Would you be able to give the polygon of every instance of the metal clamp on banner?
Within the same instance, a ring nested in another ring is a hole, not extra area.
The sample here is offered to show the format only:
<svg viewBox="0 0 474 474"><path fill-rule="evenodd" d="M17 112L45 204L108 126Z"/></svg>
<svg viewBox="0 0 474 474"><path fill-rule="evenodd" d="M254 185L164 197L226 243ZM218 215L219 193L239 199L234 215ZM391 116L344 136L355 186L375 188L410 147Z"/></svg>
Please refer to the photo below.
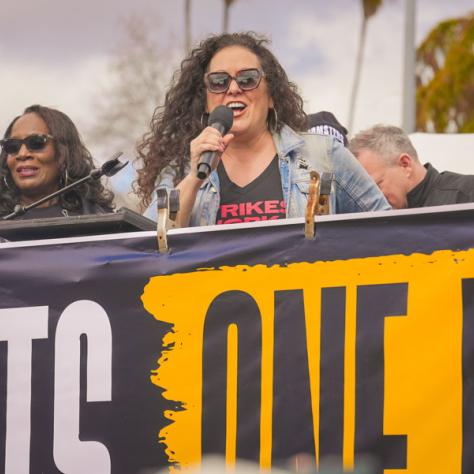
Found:
<svg viewBox="0 0 474 474"><path fill-rule="evenodd" d="M333 177L333 173L323 172L321 176L315 171L310 171L310 178L308 202L306 207L305 218L305 238L312 240L315 236L315 225L314 216L329 214L329 198Z"/></svg>
<svg viewBox="0 0 474 474"><path fill-rule="evenodd" d="M163 253L168 251L167 232L169 229L177 227L176 219L179 208L179 190L173 189L169 191L163 188L159 188L157 191L157 206L158 210L157 229L157 238L159 251Z"/></svg>

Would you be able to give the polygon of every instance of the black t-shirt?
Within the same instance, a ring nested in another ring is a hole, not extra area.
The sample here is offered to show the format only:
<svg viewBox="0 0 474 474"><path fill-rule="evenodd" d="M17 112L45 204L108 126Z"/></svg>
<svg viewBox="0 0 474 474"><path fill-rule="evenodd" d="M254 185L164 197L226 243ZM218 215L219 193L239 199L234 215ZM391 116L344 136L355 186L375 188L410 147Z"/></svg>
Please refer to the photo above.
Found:
<svg viewBox="0 0 474 474"><path fill-rule="evenodd" d="M217 170L219 178L221 190L220 195L220 204L216 220L216 224L226 224L259 221L281 219L286 217L286 207L284 202L277 156L276 155L269 165L254 181L243 187L238 186L230 180L222 163L219 163Z"/></svg>

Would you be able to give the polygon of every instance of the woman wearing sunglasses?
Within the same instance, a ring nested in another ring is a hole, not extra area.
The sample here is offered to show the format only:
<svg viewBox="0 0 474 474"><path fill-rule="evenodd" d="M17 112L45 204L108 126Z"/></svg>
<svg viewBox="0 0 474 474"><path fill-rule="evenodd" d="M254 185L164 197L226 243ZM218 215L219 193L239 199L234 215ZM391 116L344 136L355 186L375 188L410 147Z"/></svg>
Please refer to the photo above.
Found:
<svg viewBox="0 0 474 474"><path fill-rule="evenodd" d="M154 202L150 206L155 188L177 186L180 191L179 223L183 226L246 222L304 216L307 201L310 170L333 172L335 177L331 197L331 212L352 212L389 209L389 205L376 186L350 152L331 137L303 133L307 128L307 117L303 110L303 100L272 53L266 47L267 40L252 33L236 33L212 36L202 42L182 63L180 71L167 94L164 106L156 109L149 132L138 147L139 159L143 166L138 172L137 191L145 206L150 205L147 215L153 218ZM209 114L217 107L222 105L232 109L233 123L230 131L223 136L214 127L206 126ZM214 160L212 173L204 181L198 178L197 165L202 154L209 151L216 152L220 159Z"/></svg>
<svg viewBox="0 0 474 474"><path fill-rule="evenodd" d="M0 215L10 214L17 204L27 206L56 191L62 187L88 175L93 167L92 157L83 144L76 128L70 118L60 111L39 105L32 105L26 109L22 115L15 118L6 130L4 138L0 143L2 148L0 156ZM113 210L113 194L105 189L99 180L91 180L56 198L47 201L38 207L30 209L22 218L38 218L110 212Z"/></svg>

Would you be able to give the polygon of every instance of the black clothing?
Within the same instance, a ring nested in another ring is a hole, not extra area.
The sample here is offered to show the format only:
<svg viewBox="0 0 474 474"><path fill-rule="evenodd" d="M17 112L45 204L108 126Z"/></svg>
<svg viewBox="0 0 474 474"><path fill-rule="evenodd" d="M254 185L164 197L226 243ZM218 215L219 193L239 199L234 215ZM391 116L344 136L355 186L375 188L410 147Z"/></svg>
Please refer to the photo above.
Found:
<svg viewBox="0 0 474 474"><path fill-rule="evenodd" d="M426 177L407 194L407 198L408 208L432 206L441 205L474 202L474 175L464 175L452 172L446 171L440 173L429 163L424 165L427 170Z"/></svg>
<svg viewBox="0 0 474 474"><path fill-rule="evenodd" d="M347 137L348 131L337 119L331 112L321 111L321 112L310 114L308 116L308 132L313 133L332 136L345 146L348 147L348 141Z"/></svg>
<svg viewBox="0 0 474 474"><path fill-rule="evenodd" d="M68 211L64 210L59 203L46 207L39 207L33 208L23 215L17 217L16 220L27 219L37 219L59 217L64 217L70 215Z"/></svg>
<svg viewBox="0 0 474 474"><path fill-rule="evenodd" d="M241 187L232 182L229 178L222 163L219 163L217 170L220 184L220 203L216 219L216 224L226 224L258 221L280 219L285 218L286 213L278 161L278 156L276 155L266 169L254 180L246 186Z"/></svg>
<svg viewBox="0 0 474 474"><path fill-rule="evenodd" d="M68 210L62 207L59 202L48 207L39 207L33 208L26 212L26 213L15 218L15 220L36 219L59 217L64 217L91 214L102 214L112 212L112 209L105 209L98 205L88 200L81 197L81 209L75 210ZM0 218L13 212L14 211L0 213Z"/></svg>

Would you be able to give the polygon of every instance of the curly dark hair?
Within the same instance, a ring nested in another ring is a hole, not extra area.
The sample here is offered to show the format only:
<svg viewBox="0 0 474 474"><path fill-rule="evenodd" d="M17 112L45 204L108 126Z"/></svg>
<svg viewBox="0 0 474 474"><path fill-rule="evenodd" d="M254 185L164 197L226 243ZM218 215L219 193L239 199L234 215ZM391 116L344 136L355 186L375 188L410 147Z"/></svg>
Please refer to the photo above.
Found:
<svg viewBox="0 0 474 474"><path fill-rule="evenodd" d="M55 155L56 160L63 159L68 178L68 183L62 183L65 185L87 176L94 167L92 156L82 142L78 130L70 118L62 112L51 108L39 105L31 105L25 109L22 115L18 116L9 124L4 135L5 139L10 137L12 129L16 121L24 115L31 113L36 114L42 118L46 124L50 134L54 137ZM113 193L105 188L100 180L92 179L82 184L70 191L60 196L60 203L63 208L72 211L82 210L82 197L99 206L105 211L112 211L114 207L113 201L114 197ZM7 164L7 155L3 150L0 154L0 214L11 213L20 199L20 192L12 180Z"/></svg>
<svg viewBox="0 0 474 474"><path fill-rule="evenodd" d="M150 124L151 130L145 134L137 148L138 176L133 188L140 198L143 206L148 206L152 199L156 179L165 168L169 166L174 169L175 185L184 178L189 160L189 143L205 128L201 121L206 108L206 91L204 81L204 75L213 56L219 51L228 46L242 46L254 53L259 59L267 81L269 93L273 101L276 114L271 113L267 120L270 129L280 130L284 123L297 131L306 130L307 117L303 109L303 101L298 92L297 86L289 80L285 71L273 54L266 46L268 39L253 32L213 35L204 40L182 61L180 69L175 72L163 106L157 106ZM277 123L273 123L275 115L279 118Z"/></svg>

